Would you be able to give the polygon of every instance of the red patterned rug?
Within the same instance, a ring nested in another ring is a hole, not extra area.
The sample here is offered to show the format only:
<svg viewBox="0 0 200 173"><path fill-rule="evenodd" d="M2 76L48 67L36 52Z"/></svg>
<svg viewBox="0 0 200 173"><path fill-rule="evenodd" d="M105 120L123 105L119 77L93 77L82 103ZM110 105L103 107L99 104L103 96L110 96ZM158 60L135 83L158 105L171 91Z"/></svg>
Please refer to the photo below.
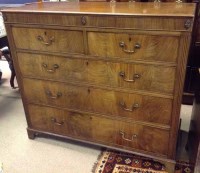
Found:
<svg viewBox="0 0 200 173"><path fill-rule="evenodd" d="M97 162L94 167L93 172L94 173L167 173L165 170L165 166L162 164L151 159L144 157L136 155L125 153L114 151L104 151L99 157ZM192 173L192 167L188 164L184 162L180 162L176 164L175 173Z"/></svg>

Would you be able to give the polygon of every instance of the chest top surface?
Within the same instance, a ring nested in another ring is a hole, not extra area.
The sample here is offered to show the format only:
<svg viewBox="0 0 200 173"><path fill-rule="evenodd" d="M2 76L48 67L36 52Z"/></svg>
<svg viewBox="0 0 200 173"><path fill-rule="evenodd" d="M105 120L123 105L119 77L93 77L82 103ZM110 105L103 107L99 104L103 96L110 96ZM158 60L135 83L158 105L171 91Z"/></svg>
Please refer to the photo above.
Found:
<svg viewBox="0 0 200 173"><path fill-rule="evenodd" d="M111 15L125 15L136 16L134 15L141 16L167 16L171 17L176 16L184 17L185 16L192 17L196 14L194 14L196 5L192 3L180 3L182 4L174 3L156 3L148 2L150 3L132 2L128 3L126 2L122 2L114 4L112 4L108 2L54 2L41 2L39 3L33 3L27 4L23 6L14 8L10 8L2 10L4 12L12 12L17 13L15 12L26 13L51 13L78 14L88 14Z"/></svg>

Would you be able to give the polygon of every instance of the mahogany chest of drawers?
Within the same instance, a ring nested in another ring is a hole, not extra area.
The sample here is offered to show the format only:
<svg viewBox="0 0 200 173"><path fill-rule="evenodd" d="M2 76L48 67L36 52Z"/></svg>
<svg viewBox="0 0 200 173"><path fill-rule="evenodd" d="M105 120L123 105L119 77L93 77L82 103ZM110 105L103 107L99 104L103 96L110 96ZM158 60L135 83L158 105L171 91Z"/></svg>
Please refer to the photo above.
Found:
<svg viewBox="0 0 200 173"><path fill-rule="evenodd" d="M28 134L31 139L38 135L48 135L77 140L109 147L151 157L165 163L167 170L173 173L176 145L176 141L179 123L179 117L182 93L187 59L193 25L195 4L153 3L120 3L112 4L105 2L96 2L62 3L35 3L16 8L4 10L3 14L14 63L21 92L28 125Z"/></svg>

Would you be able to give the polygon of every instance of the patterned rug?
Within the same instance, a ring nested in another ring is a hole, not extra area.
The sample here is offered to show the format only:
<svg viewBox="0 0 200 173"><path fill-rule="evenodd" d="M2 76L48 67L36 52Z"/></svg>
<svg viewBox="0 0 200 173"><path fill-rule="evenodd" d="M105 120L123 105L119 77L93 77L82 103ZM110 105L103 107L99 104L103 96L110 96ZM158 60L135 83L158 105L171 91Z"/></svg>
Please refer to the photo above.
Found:
<svg viewBox="0 0 200 173"><path fill-rule="evenodd" d="M96 162L94 166L93 173L167 173L165 170L165 166L162 164L151 159L144 157L136 155L125 153L114 151L104 151L99 157L97 162ZM188 164L184 162L178 162L176 165L175 169L175 173L192 173L192 167Z"/></svg>

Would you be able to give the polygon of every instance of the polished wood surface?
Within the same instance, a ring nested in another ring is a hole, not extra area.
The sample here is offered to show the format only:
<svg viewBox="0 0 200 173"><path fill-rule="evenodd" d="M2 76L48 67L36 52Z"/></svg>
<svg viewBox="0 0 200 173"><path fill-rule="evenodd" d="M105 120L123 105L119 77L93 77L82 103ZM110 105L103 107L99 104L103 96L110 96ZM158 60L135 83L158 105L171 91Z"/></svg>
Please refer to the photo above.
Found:
<svg viewBox="0 0 200 173"><path fill-rule="evenodd" d="M111 57L116 58L121 58L119 57L127 58L132 60L157 61L172 62L176 62L178 47L179 36L166 36L166 34L162 34L156 35L159 34L154 32L144 33L139 33L139 32L127 34L106 33L96 32L88 32L88 54L90 55L109 58ZM168 52L167 54L163 54L163 52ZM97 44L92 44L95 42Z"/></svg>
<svg viewBox="0 0 200 173"><path fill-rule="evenodd" d="M195 5L191 4L177 4L171 3L161 4L155 8L155 3L117 3L114 7L109 3L36 3L19 8L3 10L3 14L16 70L28 125L28 136L32 139L38 134L56 136L78 140L128 151L156 159L165 164L169 173L173 173L177 135L179 123L181 100L187 58L193 25Z"/></svg>
<svg viewBox="0 0 200 173"><path fill-rule="evenodd" d="M193 17L186 17L184 16L178 17L162 16L164 17L158 16L153 17L145 16L139 16L135 15L135 16L128 15L125 17L122 15L99 15L75 14L77 13L71 14L57 14L57 15L50 13L26 13L26 18L23 13L19 13L9 13L9 15L4 14L4 23L10 23L33 24L29 26L32 26L33 28L37 26L34 24L48 25L48 27L55 26L68 26L72 27L77 26L86 28L91 27L90 31L93 29L98 28L98 31L101 28L132 29L142 30L173 31L192 31ZM188 23L188 27L184 25ZM17 14L18 18L15 18ZM174 33L175 35L178 33Z"/></svg>
<svg viewBox="0 0 200 173"><path fill-rule="evenodd" d="M82 53L84 52L83 43L83 33L80 31L74 31L56 30L46 29L26 28L21 28L16 27L12 28L13 35L16 46L19 49L27 49L39 51L56 52L60 52L64 51L64 53L68 53L72 52L73 53Z"/></svg>
<svg viewBox="0 0 200 173"><path fill-rule="evenodd" d="M32 54L23 54L19 53L18 55L19 59L18 60L21 65L20 68L22 75L24 76L44 78L72 82L80 82L84 83L89 84L113 87L117 87L136 90L141 91L149 91L157 93L162 93L168 95L172 95L174 86L175 74L175 68L149 65L135 64L116 63L97 61L88 60L65 58L61 58L49 56L44 56ZM168 75L159 75L162 73L166 73Z"/></svg>
<svg viewBox="0 0 200 173"><path fill-rule="evenodd" d="M153 152L160 154L167 155L168 142L169 138L169 133L168 131L141 125L133 123L123 122L108 118L96 116L89 114L84 114L76 112L62 111L64 110L59 109L44 107L40 107L32 105L29 105L30 117L32 123L30 127L40 130L44 130L50 132L72 136L94 141L105 142L113 143L113 145L119 145L123 147L133 148ZM162 145L156 145L157 141L162 142ZM130 138L135 134L135 139ZM102 130L102 126L104 127Z"/></svg>
<svg viewBox="0 0 200 173"><path fill-rule="evenodd" d="M29 12L30 13L50 13L81 14L85 14L89 15L93 14L114 15L119 15L148 16L165 16L194 17L195 4L191 3L184 4L164 3L160 3L158 7L155 3L142 3L138 2L136 3L132 3L122 2L112 6L109 2L78 2L80 3L74 2L75 3L70 2L70 3L66 2L56 3L49 2L45 2L43 3L34 3L26 5L22 7L15 8L9 9L9 8L2 11L12 12L12 13L16 12L25 13Z"/></svg>
<svg viewBox="0 0 200 173"><path fill-rule="evenodd" d="M30 116L32 124L32 128L35 128L39 130L44 130L48 132L51 132L64 135L68 135L82 138L83 139L98 141L105 141L105 139L110 143L114 143L115 135L116 128L114 127L116 126L112 119L110 119L102 118L90 115L73 112L64 111L59 109L48 108L29 105L29 109L31 116ZM102 129L102 124L105 128Z"/></svg>
<svg viewBox="0 0 200 173"><path fill-rule="evenodd" d="M129 123L120 122L119 129L120 129L118 133L117 134L117 143L120 145L127 147L134 148L138 148L142 150L145 150L164 155L167 155L169 139L169 133L168 131L155 128L148 127L135 124ZM158 141L162 143L162 145L157 145L157 143Z"/></svg>
<svg viewBox="0 0 200 173"><path fill-rule="evenodd" d="M88 111L102 114L103 115L113 116L124 117L138 121L143 121L147 123L158 123L160 125L170 125L171 114L172 106L172 100L168 99L153 97L142 95L125 93L121 92L108 91L101 89L86 87L71 85L66 85L58 83L52 82L34 80L28 79L24 79L24 91L26 96L26 100L31 103L42 104L51 106L55 106L82 111ZM169 129L169 126L162 126ZM29 90L30 86L34 89ZM56 97L58 98L52 98L53 96Z"/></svg>

